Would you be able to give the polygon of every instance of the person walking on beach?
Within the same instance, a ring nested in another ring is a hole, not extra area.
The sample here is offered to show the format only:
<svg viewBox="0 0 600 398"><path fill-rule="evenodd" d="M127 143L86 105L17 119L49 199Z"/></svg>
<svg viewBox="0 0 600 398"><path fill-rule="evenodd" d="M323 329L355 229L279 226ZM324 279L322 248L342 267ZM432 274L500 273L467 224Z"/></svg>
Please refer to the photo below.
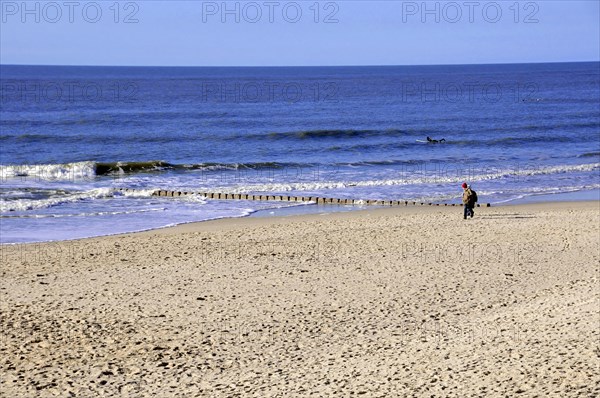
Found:
<svg viewBox="0 0 600 398"><path fill-rule="evenodd" d="M477 200L477 197L475 192L471 190L470 186L466 182L462 183L463 193L462 201L464 205L464 218L465 220L469 215L472 219L474 215L474 207Z"/></svg>

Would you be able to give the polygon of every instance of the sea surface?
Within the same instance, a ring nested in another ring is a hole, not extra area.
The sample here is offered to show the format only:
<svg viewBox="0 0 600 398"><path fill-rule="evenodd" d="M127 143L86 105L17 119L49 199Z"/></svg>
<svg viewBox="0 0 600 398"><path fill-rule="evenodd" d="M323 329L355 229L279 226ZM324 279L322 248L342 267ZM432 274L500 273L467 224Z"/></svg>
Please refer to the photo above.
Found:
<svg viewBox="0 0 600 398"><path fill-rule="evenodd" d="M600 190L600 63L578 63L389 67L162 68L148 67L110 67L0 66L0 230L2 243L33 242L70 239L151 229L188 222L228 217L239 217L288 206L317 207L313 204L210 200L198 195L184 198L160 198L150 196L154 189L319 196L364 199L400 199L447 203L460 201L462 181L470 183L483 203L502 204L553 194L583 195ZM419 142L428 136L445 142L434 144ZM125 194L115 188L136 188L138 192Z"/></svg>

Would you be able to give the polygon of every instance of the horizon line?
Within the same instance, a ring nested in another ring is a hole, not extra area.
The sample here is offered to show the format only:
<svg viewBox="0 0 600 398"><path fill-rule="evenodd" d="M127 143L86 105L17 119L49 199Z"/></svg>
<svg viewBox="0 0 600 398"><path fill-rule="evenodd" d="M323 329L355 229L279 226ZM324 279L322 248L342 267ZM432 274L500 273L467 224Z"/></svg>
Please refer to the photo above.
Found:
<svg viewBox="0 0 600 398"><path fill-rule="evenodd" d="M351 64L329 65L102 65L80 64L7 64L0 63L0 67L9 66L35 66L58 67L117 67L140 68L317 68L340 67L400 67L433 66L473 66L496 65L515 65L538 64L584 63L600 63L600 59L595 60L573 61L546 61L524 62L507 62L485 63L465 63L467 64L455 63L425 64Z"/></svg>

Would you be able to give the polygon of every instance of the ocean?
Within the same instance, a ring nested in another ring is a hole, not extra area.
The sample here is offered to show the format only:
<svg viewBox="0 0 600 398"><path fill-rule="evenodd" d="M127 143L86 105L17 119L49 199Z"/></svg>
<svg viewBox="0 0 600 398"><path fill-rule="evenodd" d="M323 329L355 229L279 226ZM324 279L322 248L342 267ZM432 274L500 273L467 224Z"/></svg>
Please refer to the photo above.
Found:
<svg viewBox="0 0 600 398"><path fill-rule="evenodd" d="M576 63L432 66L227 68L0 66L1 99L0 122L0 243L35 242L72 239L144 230L197 221L282 211L283 207L292 206L310 211L318 206L308 203L222 201L196 196L181 198L158 198L150 195L156 189L372 199L413 200L443 203L460 202L463 180L477 190L480 202L504 204L539 198L575 198L600 192L600 62ZM444 142L434 144L422 142L427 136ZM136 193L121 193L117 188L136 188Z"/></svg>

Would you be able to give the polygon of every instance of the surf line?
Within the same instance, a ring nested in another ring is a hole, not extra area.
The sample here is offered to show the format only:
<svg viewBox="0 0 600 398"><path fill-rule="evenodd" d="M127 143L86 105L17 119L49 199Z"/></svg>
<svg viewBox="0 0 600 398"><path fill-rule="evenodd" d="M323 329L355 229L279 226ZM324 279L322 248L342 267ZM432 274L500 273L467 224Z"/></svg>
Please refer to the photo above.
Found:
<svg viewBox="0 0 600 398"><path fill-rule="evenodd" d="M449 204L445 203L442 204L438 203L396 200L375 200L353 199L329 198L309 196L302 196L261 195L243 194L204 192L178 191L157 190L152 193L152 196L169 197L178 197L194 195L199 195L209 199L228 200L276 201L293 202L313 202L319 204L346 205L364 205L387 206L407 206L411 205L446 206L463 206L462 203L458 204L454 203ZM137 189L119 188L118 191L123 192L137 192ZM475 205L478 207L491 207L490 203Z"/></svg>

